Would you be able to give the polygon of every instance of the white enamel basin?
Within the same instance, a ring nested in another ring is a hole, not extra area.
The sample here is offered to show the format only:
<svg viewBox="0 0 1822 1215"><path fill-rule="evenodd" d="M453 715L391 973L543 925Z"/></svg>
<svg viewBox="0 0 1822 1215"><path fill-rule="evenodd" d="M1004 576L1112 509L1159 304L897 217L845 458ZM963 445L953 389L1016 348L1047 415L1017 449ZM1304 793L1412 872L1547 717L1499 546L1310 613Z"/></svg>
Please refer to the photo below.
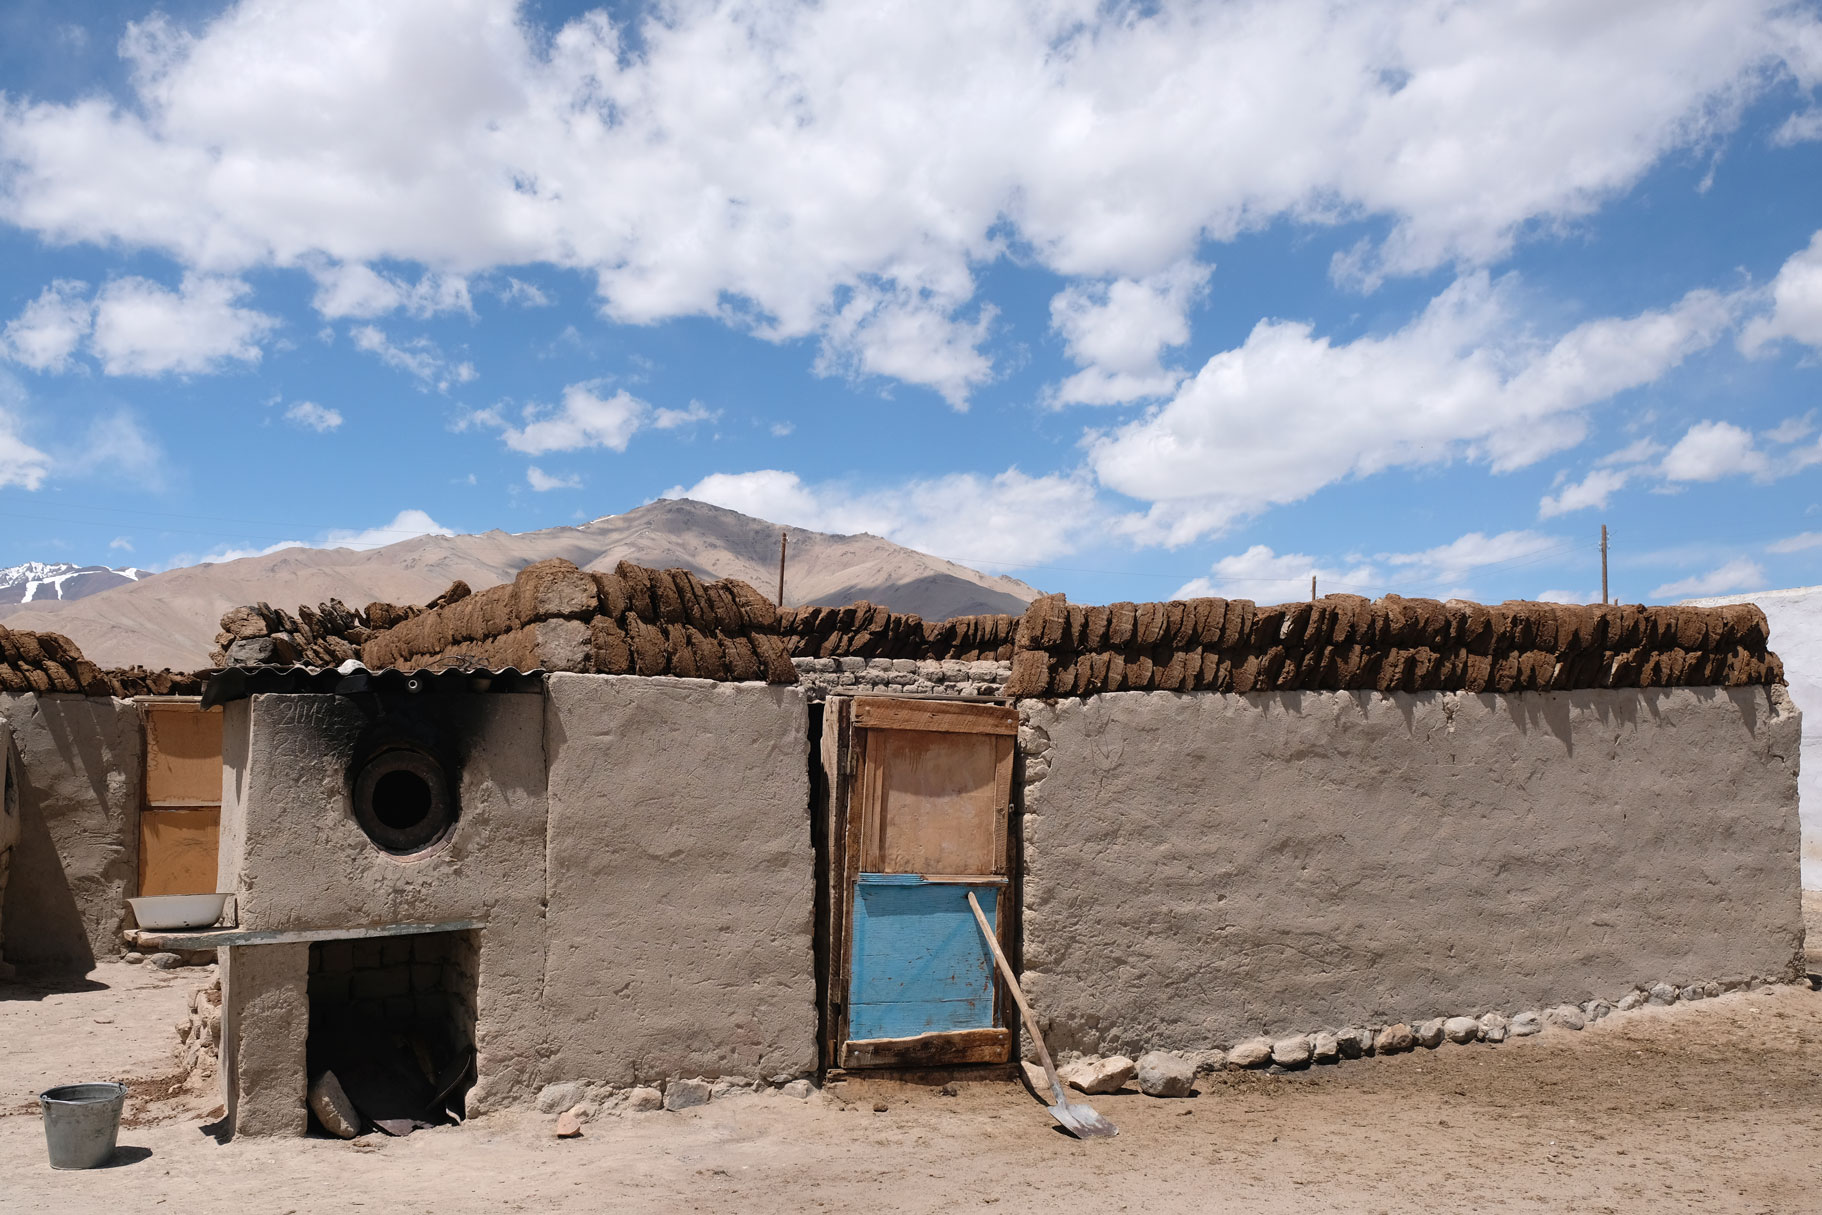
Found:
<svg viewBox="0 0 1822 1215"><path fill-rule="evenodd" d="M223 893L150 896L128 899L139 927L148 930L192 929L210 927L221 917L228 895Z"/></svg>

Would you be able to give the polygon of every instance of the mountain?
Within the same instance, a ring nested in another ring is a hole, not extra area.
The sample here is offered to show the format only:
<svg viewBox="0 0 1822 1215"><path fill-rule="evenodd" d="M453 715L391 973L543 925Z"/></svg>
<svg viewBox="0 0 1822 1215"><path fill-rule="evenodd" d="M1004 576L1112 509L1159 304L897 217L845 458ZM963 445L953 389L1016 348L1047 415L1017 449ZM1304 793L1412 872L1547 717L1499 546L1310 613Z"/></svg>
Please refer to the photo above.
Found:
<svg viewBox="0 0 1822 1215"><path fill-rule="evenodd" d="M12 567L0 568L0 604L13 604L53 600L75 600L146 577L147 572L132 567L118 568L97 565L79 566L69 563L29 562Z"/></svg>
<svg viewBox="0 0 1822 1215"><path fill-rule="evenodd" d="M776 595L780 532L788 535L786 603L839 605L863 599L931 619L986 613L1020 613L1039 591L1014 579L992 576L868 535L834 535L778 525L722 508L685 499L663 500L585 524L514 534L498 531L452 537L426 536L371 550L289 548L257 557L170 570L80 598L0 606L0 623L9 628L56 631L70 637L94 661L104 667L139 665L186 670L206 667L221 614L230 607L261 601L292 610L336 597L355 608L376 600L400 604L424 603L459 579L478 589L506 581L532 561L561 556L587 569L610 569L622 559L653 567L684 567L705 578L740 577L769 596Z"/></svg>

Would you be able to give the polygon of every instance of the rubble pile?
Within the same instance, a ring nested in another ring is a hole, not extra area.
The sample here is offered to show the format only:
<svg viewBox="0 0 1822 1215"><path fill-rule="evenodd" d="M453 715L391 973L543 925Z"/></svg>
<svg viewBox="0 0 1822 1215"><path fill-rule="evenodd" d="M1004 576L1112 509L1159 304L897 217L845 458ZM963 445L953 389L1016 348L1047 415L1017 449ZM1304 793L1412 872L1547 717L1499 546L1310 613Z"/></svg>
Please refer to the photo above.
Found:
<svg viewBox="0 0 1822 1215"><path fill-rule="evenodd" d="M1623 687L1742 686L1783 682L1782 662L1767 647L1767 619L1755 605L1714 608L1576 605L1518 601L1490 606L1457 601L1331 595L1315 601L1272 606L1215 598L1085 608L1052 594L1035 600L1019 623L1007 696L1078 696L1123 690L1236 692L1330 690L1513 692Z"/></svg>

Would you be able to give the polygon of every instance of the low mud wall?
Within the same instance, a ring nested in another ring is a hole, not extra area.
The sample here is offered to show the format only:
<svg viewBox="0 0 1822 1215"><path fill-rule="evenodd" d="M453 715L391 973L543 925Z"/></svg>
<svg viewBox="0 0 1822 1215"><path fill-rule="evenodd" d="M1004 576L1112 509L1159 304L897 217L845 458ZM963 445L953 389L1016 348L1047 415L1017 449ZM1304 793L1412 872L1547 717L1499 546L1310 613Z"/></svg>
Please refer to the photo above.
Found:
<svg viewBox="0 0 1822 1215"><path fill-rule="evenodd" d="M0 957L8 964L85 970L98 958L117 956L123 950L119 933L126 910L125 899L137 891L137 829L144 767L142 731L134 704L108 696L0 693L0 715L10 723L18 759L20 824L0 907Z"/></svg>
<svg viewBox="0 0 1822 1215"><path fill-rule="evenodd" d="M1796 785L1800 717L1781 686L1484 694L1453 692L1118 693L1023 705L1024 978L1058 1049L1097 1053L1210 1050L1265 1036L1619 998L1633 988L1749 977L1796 978L1802 947Z"/></svg>

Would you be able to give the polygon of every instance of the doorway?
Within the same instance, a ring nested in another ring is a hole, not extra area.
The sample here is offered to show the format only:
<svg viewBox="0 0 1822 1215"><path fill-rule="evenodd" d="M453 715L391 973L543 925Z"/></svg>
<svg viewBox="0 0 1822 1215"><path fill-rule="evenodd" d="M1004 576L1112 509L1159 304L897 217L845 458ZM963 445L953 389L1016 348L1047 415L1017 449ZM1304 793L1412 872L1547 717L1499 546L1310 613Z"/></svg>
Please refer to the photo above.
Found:
<svg viewBox="0 0 1822 1215"><path fill-rule="evenodd" d="M1017 712L1005 705L868 696L829 699L824 712L822 753L828 869L824 1064L832 1068L913 1068L1005 1063L1011 1058L1008 999L967 898L971 892L1004 947L1010 936L1008 824Z"/></svg>

